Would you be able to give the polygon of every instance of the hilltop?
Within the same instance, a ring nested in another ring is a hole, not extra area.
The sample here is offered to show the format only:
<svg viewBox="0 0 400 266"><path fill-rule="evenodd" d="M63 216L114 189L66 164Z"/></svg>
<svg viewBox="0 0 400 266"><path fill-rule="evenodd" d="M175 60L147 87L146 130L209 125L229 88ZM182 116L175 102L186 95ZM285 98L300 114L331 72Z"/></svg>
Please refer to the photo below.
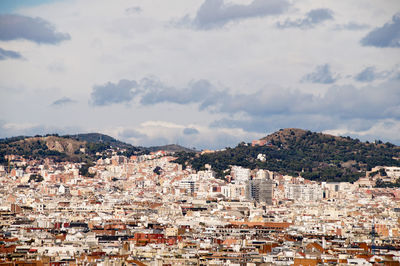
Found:
<svg viewBox="0 0 400 266"><path fill-rule="evenodd" d="M263 145L253 145L245 143L241 143L236 147L217 152L200 155L191 153L179 153L176 162L186 165L190 165L196 170L204 169L204 164L210 164L221 178L233 164L253 169L266 169L284 174L296 176L300 175L307 179L323 181L355 181L367 171L376 166L400 166L400 161L395 158L400 158L400 147L379 141L375 143L361 142L360 140L347 137L340 137L299 129L289 128L280 130L254 142ZM257 160L259 154L264 155L265 161Z"/></svg>
<svg viewBox="0 0 400 266"><path fill-rule="evenodd" d="M312 132L308 130L301 129L295 128L288 128L284 129L281 129L267 136L260 139L260 140L264 140L268 142L279 142L283 144L286 144L292 141L292 140L302 138L315 134L319 136L319 138L333 140L331 139L338 140L346 140L346 138L338 136L335 136L327 134Z"/></svg>
<svg viewBox="0 0 400 266"><path fill-rule="evenodd" d="M0 140L0 164L5 162L4 156L8 154L18 155L33 159L39 159L50 158L56 161L90 162L107 153L110 149L117 150L122 149L129 155L147 152L144 148L139 147L135 147L129 144L116 140L109 136L97 133L91 133L87 134L83 134L59 136L56 134L51 135L30 137L22 136L3 139Z"/></svg>
<svg viewBox="0 0 400 266"><path fill-rule="evenodd" d="M163 150L173 152L193 152L193 150L177 145L173 144L162 146L156 146L147 148L135 146L118 140L110 136L98 133L87 133L83 134L67 135L61 136L54 134L50 135L29 137L30 136L22 136L0 139L0 163L6 163L4 156L10 154L18 155L33 159L39 159L50 158L56 161L86 162L90 163L102 156L110 155L110 151L116 151L122 155L129 156L134 155L147 154L153 151Z"/></svg>
<svg viewBox="0 0 400 266"><path fill-rule="evenodd" d="M88 143L106 143L113 147L123 149L130 149L134 148L134 146L130 144L117 140L114 138L110 136L104 134L96 133L83 133L85 134L68 135L62 136L65 138L69 138Z"/></svg>
<svg viewBox="0 0 400 266"><path fill-rule="evenodd" d="M4 155L11 154L20 155L28 158L37 159L50 158L56 161L69 161L90 163L101 157L110 155L113 150L119 154L128 156L144 154L158 150L174 151L177 157L176 162L185 166L189 165L196 170L204 169L205 164L210 164L219 177L223 178L232 165L241 166L252 169L265 169L294 176L300 175L305 178L312 180L327 181L355 181L367 171L376 166L400 166L400 147L392 144L379 141L373 143L365 142L347 137L341 137L294 128L280 130L250 144L242 142L236 147L212 153L200 154L190 149L177 145L154 146L149 148L141 147L136 147L130 144L122 142L104 134L94 133L59 136L55 134L51 135L30 137L20 136L0 140L0 163L6 163ZM261 154L266 160L256 159Z"/></svg>
<svg viewBox="0 0 400 266"><path fill-rule="evenodd" d="M0 161L3 162L4 160L4 156L8 154L20 155L29 158L37 159L42 158L51 158L57 161L70 160L74 161L78 160L78 156L73 153L86 145L84 144L86 143L75 140L63 138L56 135L49 135L45 136L26 137L22 136L4 139L0 140Z"/></svg>
<svg viewBox="0 0 400 266"><path fill-rule="evenodd" d="M191 149L175 144L167 144L169 145L158 146L154 146L147 148L150 151L155 151L162 150L170 152L195 152L195 150Z"/></svg>

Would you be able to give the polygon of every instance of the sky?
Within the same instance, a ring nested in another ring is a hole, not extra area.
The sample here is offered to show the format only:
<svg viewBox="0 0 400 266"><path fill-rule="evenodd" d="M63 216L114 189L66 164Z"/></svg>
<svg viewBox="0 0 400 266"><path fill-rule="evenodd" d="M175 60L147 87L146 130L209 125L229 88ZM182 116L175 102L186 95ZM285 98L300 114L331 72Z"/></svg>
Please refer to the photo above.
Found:
<svg viewBox="0 0 400 266"><path fill-rule="evenodd" d="M199 149L217 149L236 146L241 141L249 142L284 128L299 128L371 141L380 140L400 145L400 2L396 0L349 0L345 1L277 0L118 0L111 1L96 0L0 0L0 138L22 135L50 134L103 133L135 145L150 146L174 143Z"/></svg>

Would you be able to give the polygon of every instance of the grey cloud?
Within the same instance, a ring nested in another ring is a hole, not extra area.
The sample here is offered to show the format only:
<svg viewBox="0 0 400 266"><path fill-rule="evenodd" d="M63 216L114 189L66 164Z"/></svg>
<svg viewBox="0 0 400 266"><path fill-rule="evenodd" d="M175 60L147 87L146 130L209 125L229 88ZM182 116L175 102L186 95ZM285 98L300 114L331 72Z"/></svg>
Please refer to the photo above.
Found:
<svg viewBox="0 0 400 266"><path fill-rule="evenodd" d="M366 86L362 88L357 88L353 86L334 86L328 89L327 93L321 98L314 102L315 106L312 108L315 108L314 112L320 109L324 113L334 115L344 119L355 118L363 118L372 120L376 119L389 118L400 119L400 92L398 89L399 83L394 81L389 81L375 86Z"/></svg>
<svg viewBox="0 0 400 266"><path fill-rule="evenodd" d="M283 23L279 22L276 24L278 28L300 28L305 29L312 28L321 23L328 20L333 20L333 11L329 9L325 8L322 8L318 9L314 9L308 12L304 18L293 20L288 19L284 22Z"/></svg>
<svg viewBox="0 0 400 266"><path fill-rule="evenodd" d="M136 93L137 93L136 88L138 87L138 83L133 80L133 81L122 79L117 84L109 82L103 85L98 85L93 87L93 90L91 94L91 98L90 103L96 106L104 106L113 104L118 103L127 103L131 101Z"/></svg>
<svg viewBox="0 0 400 266"><path fill-rule="evenodd" d="M239 94L220 99L217 104L210 109L220 113L226 113L232 115L242 113L248 117L253 119L279 115L292 116L301 115L322 115L328 117L334 117L339 120L346 119L368 119L372 120L385 118L400 119L400 91L398 90L399 82L394 80L390 80L376 86L366 86L362 88L357 88L353 86L333 86L328 89L326 94L322 96L317 96L299 91L281 90L264 90L251 94Z"/></svg>
<svg viewBox="0 0 400 266"><path fill-rule="evenodd" d="M312 131L319 132L331 129L343 128L347 128L349 131L358 132L366 131L372 128L377 122L376 120L354 118L350 119L343 119L325 114L322 115L318 114L283 114L281 115L276 115L256 118L242 119L222 119L212 122L210 126L213 128L240 128L246 131L251 132L264 133L262 134L267 135L278 130L278 129L291 127L307 129ZM354 134L353 137L357 137L361 139L359 135ZM365 141L369 138L364 137ZM370 138L370 140L375 138Z"/></svg>
<svg viewBox="0 0 400 266"><path fill-rule="evenodd" d="M66 68L63 62L54 62L49 65L48 66L48 70L52 72L63 72L67 69Z"/></svg>
<svg viewBox="0 0 400 266"><path fill-rule="evenodd" d="M350 22L346 24L339 24L335 25L334 30L348 30L352 31L363 30L370 28L370 26L366 24L360 24L356 22Z"/></svg>
<svg viewBox="0 0 400 266"><path fill-rule="evenodd" d="M199 134L199 131L197 129L193 128L186 128L183 130L183 134L188 135L194 135Z"/></svg>
<svg viewBox="0 0 400 266"><path fill-rule="evenodd" d="M5 50L1 48L0 49L0 60L15 59L21 59L22 57L23 56L19 53L14 51L9 50Z"/></svg>
<svg viewBox="0 0 400 266"><path fill-rule="evenodd" d="M34 125L27 125L23 126L16 124L11 124L4 120L0 120L0 138L3 138L15 136L25 136L44 135L48 134L57 133L61 135L66 134L76 134L76 132L83 132L82 128L78 127L59 127L46 125L42 124Z"/></svg>
<svg viewBox="0 0 400 266"><path fill-rule="evenodd" d="M261 113L278 113L287 111L284 102L289 101L295 103L302 101L308 100L312 95L299 95L296 91L294 92L287 90L260 90L252 94L232 94L226 90L221 90L216 88L208 80L200 80L192 82L185 88L178 88L166 86L158 80L150 79L145 79L140 82L140 92L136 95L140 98L140 103L144 105L151 105L159 103L165 103L186 104L197 103L199 106L199 110L206 110L218 113L236 113L240 112L247 113L254 115Z"/></svg>
<svg viewBox="0 0 400 266"><path fill-rule="evenodd" d="M264 89L251 94L233 94L225 90L220 90L216 88L207 80L201 80L190 83L186 88L180 89L163 85L161 82L146 78L146 82L140 81L141 91L136 95L141 98L140 103L144 105L149 105L161 103L189 104L194 103L198 104L199 110L207 110L211 112L231 114L242 113L252 116L260 116L284 113L288 112L288 105L295 112L298 106L303 106L303 102L313 102L313 95L285 89L274 90L276 89Z"/></svg>
<svg viewBox="0 0 400 266"><path fill-rule="evenodd" d="M76 101L68 97L63 97L53 102L51 105L56 107L63 106L68 104L75 103Z"/></svg>
<svg viewBox="0 0 400 266"><path fill-rule="evenodd" d="M339 119L352 119L356 118L373 120L387 118L400 119L400 101L399 80L389 79L383 83L376 86L370 85L360 88L349 85L345 86L330 86L325 95L319 96L295 90L272 88L265 88L249 94L238 93L234 94L226 90L217 89L210 82L203 80L190 83L186 88L169 87L157 80L147 79L139 82L138 87L133 91L128 88L125 97L115 99L108 97L108 101L102 105L117 102L123 103L137 98L142 105L153 105L158 103L191 104L197 104L199 109L213 113L226 114L232 116L238 115L252 118L283 115L315 115L319 114L329 117L335 117ZM113 87L107 92L112 94L115 84L108 83L106 87ZM327 81L323 77L318 81Z"/></svg>
<svg viewBox="0 0 400 266"><path fill-rule="evenodd" d="M339 118L326 115L301 115L284 115L268 117L257 119L238 120L230 119L217 120L211 124L211 127L220 128L241 128L253 132L263 133L263 135L267 135L281 128L293 127L306 129L317 132L322 132L328 130L345 128L347 131L340 135L345 136L350 136L353 138L358 138L363 141L372 141L376 139L383 139L384 142L389 141L398 145L400 144L400 139L397 135L390 134L390 131L397 130L395 122L381 122L386 120L354 119L350 119L344 120ZM373 128L378 126L379 124L379 128L385 128L381 131L387 131L386 135L381 132L373 133ZM366 130L372 132L372 134L365 134Z"/></svg>
<svg viewBox="0 0 400 266"><path fill-rule="evenodd" d="M397 137L384 136L382 133L374 134L366 134L362 132L354 132L356 133L351 132L343 135L348 136L349 136L353 138L357 138L361 140L362 141L367 141L372 142L376 140L381 140L384 142L389 142L394 144L398 146L400 145L400 139ZM391 130L386 130L389 131Z"/></svg>
<svg viewBox="0 0 400 266"><path fill-rule="evenodd" d="M210 130L206 129L203 131L195 133L196 129L193 127L189 126L183 129L194 133L189 134L185 134L180 127L172 128L165 128L161 125L158 126L160 132L155 134L153 133L146 135L139 133L134 129L125 129L120 132L117 137L136 146L138 145L143 146L156 146L169 144L173 143L181 145L185 147L196 147L202 149L218 149L233 145L235 145L241 141L249 141L253 138L255 134L250 132L248 133L244 133L235 131L217 130ZM146 126L140 125L144 131L148 132Z"/></svg>
<svg viewBox="0 0 400 266"><path fill-rule="evenodd" d="M360 41L363 46L371 46L383 48L386 47L400 47L400 13L398 13L393 16L391 21L385 24L381 27L376 28L370 32Z"/></svg>
<svg viewBox="0 0 400 266"><path fill-rule="evenodd" d="M331 84L337 81L338 77L333 77L333 74L331 73L330 66L329 64L323 64L325 65L320 65L316 67L315 71L304 76L301 81L303 82L307 82L325 84Z"/></svg>
<svg viewBox="0 0 400 266"><path fill-rule="evenodd" d="M240 113L246 114L252 117L255 116L261 116L284 113L288 112L288 108L290 104L290 109L296 109L298 105L301 106L303 102L308 102L312 100L312 95L284 89L264 89L251 94L245 94L227 95L218 100L215 106L212 106L211 110L218 112L231 114Z"/></svg>
<svg viewBox="0 0 400 266"><path fill-rule="evenodd" d="M250 132L257 132L261 133L269 130L274 131L277 129L287 127L295 127L304 128L316 131L339 128L346 128L352 131L366 131L379 121L383 119L392 119L398 121L400 118L400 91L398 90L399 82L394 80L390 80L375 86L367 86L359 88L350 85L344 86L333 86L328 89L326 94L322 96L314 96L301 92L297 92L298 101L292 97L288 97L286 92L280 96L277 94L268 102L266 98L257 94L242 103L247 106L250 102L252 109L240 108L245 111L245 116L240 118L236 118L235 113L230 113L232 118L225 118L214 121L210 126L220 128L241 128ZM279 110L274 107L269 109L264 106L276 101L278 102ZM265 101L264 105L261 104Z"/></svg>
<svg viewBox="0 0 400 266"><path fill-rule="evenodd" d="M190 83L187 88L181 89L166 86L159 81L149 80L148 79L144 82L141 82L141 85L146 89L141 99L141 104L148 105L157 103L168 102L180 104L196 103L200 102L203 104L207 105L209 101L212 101L211 98L214 98L216 91L209 81L205 80L201 80ZM207 106L203 106L204 109Z"/></svg>
<svg viewBox="0 0 400 266"><path fill-rule="evenodd" d="M173 143L168 138L164 137L145 137L141 139L140 140L141 145L147 147L156 146L160 146L167 145Z"/></svg>
<svg viewBox="0 0 400 266"><path fill-rule="evenodd" d="M252 94L232 94L226 90L219 90L212 85L209 81L204 80L200 80L195 82L190 83L187 88L179 89L171 87L167 87L161 84L147 89L143 94L140 102L145 105L160 103L165 102L180 104L186 104L195 103L199 104L199 110L206 110L218 113L245 113L253 115L285 112L287 107L285 103L289 102L295 103L309 100L313 96L306 94L299 95L296 91L282 90L260 90Z"/></svg>
<svg viewBox="0 0 400 266"><path fill-rule="evenodd" d="M375 80L376 73L375 72L375 67L368 67L355 76L355 79L358 81L365 82L369 82Z"/></svg>
<svg viewBox="0 0 400 266"><path fill-rule="evenodd" d="M320 131L337 126L340 120L331 117L322 115L306 114L278 114L274 115L270 115L262 117L252 117L245 119L237 119L225 118L212 122L209 126L216 128L240 128L246 131L251 132L263 133L266 135L270 132L275 131L280 128L286 128L291 127L308 129L314 131Z"/></svg>
<svg viewBox="0 0 400 266"><path fill-rule="evenodd" d="M5 41L15 40L20 39L24 39L32 41L39 43L56 44L62 41L71 39L69 33L61 33L56 31L54 26L47 21L43 19L38 17L34 18L31 17L13 14L0 14L0 40Z"/></svg>
<svg viewBox="0 0 400 266"><path fill-rule="evenodd" d="M252 141L252 139L247 136L237 136L234 134L225 133L223 134L218 134L215 138L210 144L212 149L219 149L234 146L243 141L248 142ZM201 144L199 145L203 145L203 147L199 146L206 149L209 148L205 144Z"/></svg>
<svg viewBox="0 0 400 266"><path fill-rule="evenodd" d="M355 76L355 80L359 81L360 82L371 82L377 79L383 79L387 77L392 73L388 71L377 72L375 67L371 66L369 67L367 67Z"/></svg>
<svg viewBox="0 0 400 266"><path fill-rule="evenodd" d="M108 105L116 103L128 103L136 97L140 98L139 102L143 105L152 105L160 103L167 103L183 104L198 103L200 104L199 108L202 110L217 103L219 99L230 96L228 92L218 90L207 80L201 80L190 82L186 88L176 88L165 84L153 77L149 78L145 78L137 82L134 80L120 80L117 84L110 82L100 86L94 86L91 94L91 98L90 102L94 105Z"/></svg>
<svg viewBox="0 0 400 266"><path fill-rule="evenodd" d="M253 0L249 5L231 4L227 4L222 0L205 0L198 10L194 19L192 19L187 16L182 19L181 24L187 24L197 29L207 30L221 27L232 21L238 21L244 19L256 17L262 17L272 15L279 15L286 11L290 5L288 1L284 0Z"/></svg>
<svg viewBox="0 0 400 266"><path fill-rule="evenodd" d="M125 13L128 15L130 15L137 14L142 12L142 8L138 6L134 6L136 7L132 7L125 9Z"/></svg>
<svg viewBox="0 0 400 266"><path fill-rule="evenodd" d="M148 135L139 132L139 131L132 129L124 129L120 134L119 132L119 136L124 139L135 138L146 138L147 136Z"/></svg>

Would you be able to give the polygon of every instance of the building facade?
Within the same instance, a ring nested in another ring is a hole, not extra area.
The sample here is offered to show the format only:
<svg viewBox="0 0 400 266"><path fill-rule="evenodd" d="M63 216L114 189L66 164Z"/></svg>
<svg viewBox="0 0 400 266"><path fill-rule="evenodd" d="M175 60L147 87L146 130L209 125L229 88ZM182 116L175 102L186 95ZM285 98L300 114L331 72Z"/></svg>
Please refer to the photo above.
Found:
<svg viewBox="0 0 400 266"><path fill-rule="evenodd" d="M246 186L246 198L250 200L254 200L258 202L264 202L270 205L272 204L273 181L269 179L255 179L251 180L248 180Z"/></svg>

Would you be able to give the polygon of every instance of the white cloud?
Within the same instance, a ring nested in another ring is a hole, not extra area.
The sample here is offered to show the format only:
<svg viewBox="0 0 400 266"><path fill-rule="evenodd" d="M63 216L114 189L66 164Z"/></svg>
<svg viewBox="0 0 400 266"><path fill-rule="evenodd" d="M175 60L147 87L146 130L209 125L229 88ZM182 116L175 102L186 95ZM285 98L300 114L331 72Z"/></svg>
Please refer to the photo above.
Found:
<svg viewBox="0 0 400 266"><path fill-rule="evenodd" d="M327 130L324 131L324 133L331 134L339 136L350 136L359 138L365 141L369 140L370 141L378 140L389 141L396 143L400 143L400 137L398 133L400 130L400 121L392 119L384 119L380 120L372 126L366 130L362 130L358 131L347 128L342 128Z"/></svg>
<svg viewBox="0 0 400 266"><path fill-rule="evenodd" d="M215 129L211 129L207 126L204 126L192 124L182 124L170 123L163 121L147 121L135 127L122 127L106 130L107 133L115 137L123 140L134 145L154 146L159 145L174 144L178 144L186 147L202 149L212 148L217 149L235 145L242 141L252 142L250 140L261 138L263 135L259 133L248 132L240 128L232 129L225 128ZM184 134L183 130L186 128L196 128L199 134Z"/></svg>
<svg viewBox="0 0 400 266"><path fill-rule="evenodd" d="M1 127L6 130L17 131L21 131L33 128L38 126L37 124L29 123L19 123L21 124L15 123L6 123Z"/></svg>

